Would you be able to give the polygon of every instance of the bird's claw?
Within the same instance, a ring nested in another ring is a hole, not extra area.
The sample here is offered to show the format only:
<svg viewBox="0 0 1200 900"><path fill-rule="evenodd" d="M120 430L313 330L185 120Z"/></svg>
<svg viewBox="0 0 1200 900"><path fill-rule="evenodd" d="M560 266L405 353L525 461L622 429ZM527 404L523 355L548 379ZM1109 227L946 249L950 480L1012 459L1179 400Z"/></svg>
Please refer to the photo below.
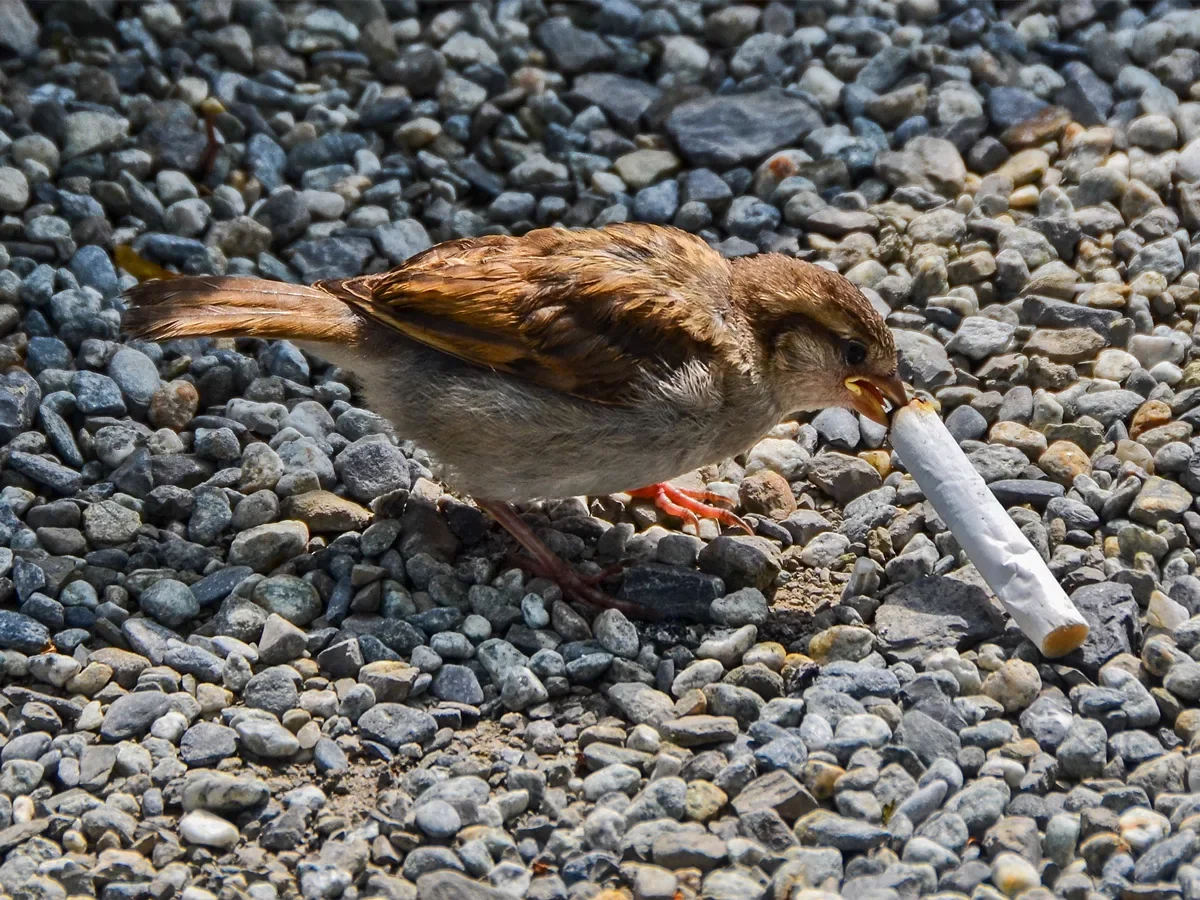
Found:
<svg viewBox="0 0 1200 900"><path fill-rule="evenodd" d="M731 503L728 498L711 491L686 489L664 482L627 492L632 497L652 500L661 511L692 525L699 533L699 518L711 519L732 527L740 528L748 534L755 533L748 523L730 510L712 503Z"/></svg>
<svg viewBox="0 0 1200 900"><path fill-rule="evenodd" d="M519 566L535 576L555 582L568 600L594 607L618 609L628 615L643 619L654 618L653 613L642 606L619 599L604 591L600 586L603 581L623 571L622 566L612 566L592 575L582 575L564 561L555 557L553 561L540 559L531 555L522 554L516 556L515 560Z"/></svg>

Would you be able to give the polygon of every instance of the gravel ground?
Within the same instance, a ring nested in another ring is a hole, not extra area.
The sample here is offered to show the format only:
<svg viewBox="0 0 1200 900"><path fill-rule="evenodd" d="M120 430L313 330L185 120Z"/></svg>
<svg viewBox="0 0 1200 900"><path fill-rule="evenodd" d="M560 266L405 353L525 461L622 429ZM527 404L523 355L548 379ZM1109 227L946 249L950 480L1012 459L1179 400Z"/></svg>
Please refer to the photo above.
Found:
<svg viewBox="0 0 1200 900"><path fill-rule="evenodd" d="M388 900L798 900L936 897L1200 898L1200 440L1200 276L1200 15L1185 4L1090 0L1004 4L925 0L737 5L695 0L425 4L402 0L285 4L265 1L0 4L0 895L5 900L275 900L378 897ZM616 611L588 617L511 565L511 543L467 501L439 485L437 464L359 403L348 376L284 342L190 340L148 345L119 339L120 292L153 267L302 281L380 271L445 238L627 220L675 223L734 255L773 249L826 263L856 282L896 329L905 380L938 399L953 434L1093 625L1088 644L1066 659L1046 662L1005 618L875 426L841 410L783 424L745 455L689 477L736 500L758 535L689 534L628 497L566 499L529 510L544 538L583 568L628 564L614 592L672 612L667 622L633 623Z"/></svg>

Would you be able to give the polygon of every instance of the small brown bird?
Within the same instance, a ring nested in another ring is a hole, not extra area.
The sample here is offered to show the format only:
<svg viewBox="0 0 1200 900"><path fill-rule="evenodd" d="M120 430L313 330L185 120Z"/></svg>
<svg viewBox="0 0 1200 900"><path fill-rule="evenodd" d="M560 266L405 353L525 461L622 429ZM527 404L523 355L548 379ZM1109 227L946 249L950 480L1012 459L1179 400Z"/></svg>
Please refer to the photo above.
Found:
<svg viewBox="0 0 1200 900"><path fill-rule="evenodd" d="M294 340L304 349L358 375L369 405L444 465L446 482L475 498L534 557L534 571L558 581L569 597L610 607L617 602L555 555L509 504L515 501L627 491L687 520L698 515L740 525L732 512L710 505L721 498L668 485L666 480L746 450L789 413L842 405L886 425L885 403L905 403L893 337L878 313L848 280L824 268L775 253L726 260L697 236L669 227L625 223L592 230L538 229L520 237L492 236L443 242L388 272L300 286L242 277L186 277L146 282L130 290L126 327L136 337L157 340L198 336L239 336Z"/></svg>

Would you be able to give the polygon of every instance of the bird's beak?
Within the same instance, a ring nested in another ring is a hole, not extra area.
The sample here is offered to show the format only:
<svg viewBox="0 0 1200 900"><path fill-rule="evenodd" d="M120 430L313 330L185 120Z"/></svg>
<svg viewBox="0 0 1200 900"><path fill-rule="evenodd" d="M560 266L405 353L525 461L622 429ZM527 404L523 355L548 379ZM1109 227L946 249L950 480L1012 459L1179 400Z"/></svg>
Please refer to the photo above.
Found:
<svg viewBox="0 0 1200 900"><path fill-rule="evenodd" d="M888 413L884 405L886 399L894 409L907 404L907 397L905 388L897 373L887 378L878 378L870 376L856 376L846 379L844 384L853 396L851 408L885 427L889 425Z"/></svg>

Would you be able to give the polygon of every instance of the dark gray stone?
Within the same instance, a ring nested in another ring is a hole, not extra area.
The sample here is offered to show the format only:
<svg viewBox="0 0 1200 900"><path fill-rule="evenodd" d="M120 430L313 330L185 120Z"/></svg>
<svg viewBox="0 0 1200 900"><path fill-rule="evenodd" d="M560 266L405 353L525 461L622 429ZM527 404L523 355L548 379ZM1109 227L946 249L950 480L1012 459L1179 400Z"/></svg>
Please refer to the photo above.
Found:
<svg viewBox="0 0 1200 900"><path fill-rule="evenodd" d="M1056 103L1067 108L1072 113L1075 120L1087 127L1104 125L1113 106L1114 98L1112 87L1083 62L1071 60L1059 71L1066 83L1055 96Z"/></svg>
<svg viewBox="0 0 1200 900"><path fill-rule="evenodd" d="M725 593L725 586L721 578L692 570L658 564L645 564L631 567L625 571L620 596L624 599L643 607L666 620L681 618L692 621L706 621L712 601Z"/></svg>
<svg viewBox="0 0 1200 900"><path fill-rule="evenodd" d="M930 765L938 758L954 759L961 748L961 742L958 734L919 710L909 710L904 715L896 737L897 741L912 750L925 765Z"/></svg>
<svg viewBox="0 0 1200 900"><path fill-rule="evenodd" d="M207 768L214 767L224 759L235 755L237 747L237 733L231 728L211 722L198 722L184 733L180 742L180 759L189 766L196 768Z"/></svg>
<svg viewBox="0 0 1200 900"><path fill-rule="evenodd" d="M881 652L902 661L919 663L932 651L946 647L953 647L962 650L1003 633L1004 621L998 608L981 586L942 576L920 578L890 594L876 613L875 624Z"/></svg>
<svg viewBox="0 0 1200 900"><path fill-rule="evenodd" d="M759 93L710 96L689 101L676 107L667 119L667 129L686 157L695 165L727 167L759 159L782 147L796 145L811 131L821 125L820 114L804 101L773 88Z"/></svg>
<svg viewBox="0 0 1200 900"><path fill-rule="evenodd" d="M423 743L432 738L437 729L436 721L427 713L396 703L382 703L376 705L362 715L358 722L359 727L365 736L372 740L376 740L394 750L405 744L412 743Z"/></svg>
<svg viewBox="0 0 1200 900"><path fill-rule="evenodd" d="M28 430L33 424L42 395L37 382L26 372L18 367L0 376L0 444L6 444L14 438Z"/></svg>
<svg viewBox="0 0 1200 900"><path fill-rule="evenodd" d="M558 16L546 20L539 25L536 31L537 38L550 56L557 69L569 74L574 74L608 67L614 56L614 51L598 34L578 28L568 17Z"/></svg>
<svg viewBox="0 0 1200 900"><path fill-rule="evenodd" d="M50 632L46 626L34 619L20 613L7 610L0 610L0 649L12 650L27 654L35 654L45 651L50 641Z"/></svg>
<svg viewBox="0 0 1200 900"><path fill-rule="evenodd" d="M571 93L589 103L599 106L614 123L628 132L635 131L642 115L661 95L660 89L644 81L615 73L599 72L579 76L574 82Z"/></svg>
<svg viewBox="0 0 1200 900"><path fill-rule="evenodd" d="M141 691L122 696L113 701L103 718L100 731L103 738L110 741L118 741L134 738L139 738L147 733L155 721L167 713L171 707L171 700L167 695L156 691Z"/></svg>
<svg viewBox="0 0 1200 900"><path fill-rule="evenodd" d="M1080 648L1062 659L1062 664L1078 667L1094 679L1104 663L1120 653L1140 653L1142 634L1138 608L1131 586L1108 582L1082 587L1071 593L1071 599L1090 626L1088 638Z"/></svg>

